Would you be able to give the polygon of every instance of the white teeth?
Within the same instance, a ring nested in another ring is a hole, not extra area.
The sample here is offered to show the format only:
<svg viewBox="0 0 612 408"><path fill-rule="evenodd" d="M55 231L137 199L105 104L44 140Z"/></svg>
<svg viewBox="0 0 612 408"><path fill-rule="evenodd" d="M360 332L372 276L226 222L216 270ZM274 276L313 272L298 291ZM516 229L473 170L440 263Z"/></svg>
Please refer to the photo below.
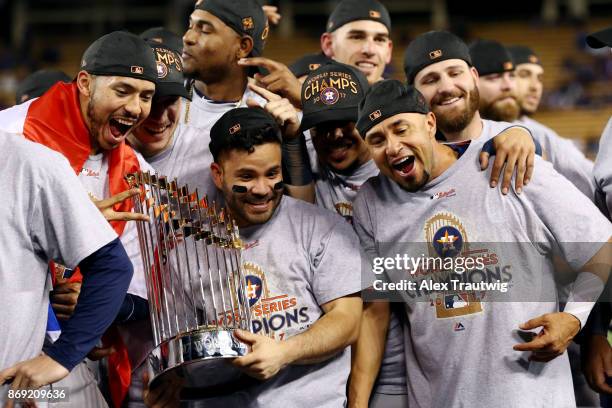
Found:
<svg viewBox="0 0 612 408"><path fill-rule="evenodd" d="M124 119L116 118L114 119L119 123L123 125L130 126L134 125L136 123L133 121L129 121Z"/></svg>
<svg viewBox="0 0 612 408"><path fill-rule="evenodd" d="M367 62L358 62L357 65L359 67L370 68L374 68L375 66L375 64Z"/></svg>
<svg viewBox="0 0 612 408"><path fill-rule="evenodd" d="M453 97L455 98L448 99L444 101L441 102L440 105L449 105L454 103L460 99L459 97Z"/></svg>

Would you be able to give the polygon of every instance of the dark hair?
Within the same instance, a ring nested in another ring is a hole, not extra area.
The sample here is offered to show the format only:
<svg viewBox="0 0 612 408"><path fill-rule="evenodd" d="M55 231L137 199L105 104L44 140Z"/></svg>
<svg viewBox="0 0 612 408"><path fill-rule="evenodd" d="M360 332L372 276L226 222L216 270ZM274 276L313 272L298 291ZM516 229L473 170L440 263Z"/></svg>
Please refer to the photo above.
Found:
<svg viewBox="0 0 612 408"><path fill-rule="evenodd" d="M271 125L265 125L261 127L247 129L243 129L237 132L230 137L224 139L223 143L215 144L211 143L210 148L214 161L218 163L218 159L221 153L236 150L245 151L250 154L254 152L256 146L262 145L268 143L275 143L279 145L281 144L281 137L279 128Z"/></svg>

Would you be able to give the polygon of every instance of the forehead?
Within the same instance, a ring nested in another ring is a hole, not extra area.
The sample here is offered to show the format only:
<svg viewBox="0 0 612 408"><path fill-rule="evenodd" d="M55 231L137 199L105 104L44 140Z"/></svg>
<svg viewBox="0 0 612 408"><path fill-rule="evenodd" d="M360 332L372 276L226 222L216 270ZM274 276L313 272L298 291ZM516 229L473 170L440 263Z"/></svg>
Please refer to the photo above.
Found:
<svg viewBox="0 0 612 408"><path fill-rule="evenodd" d="M516 67L516 71L527 71L536 75L541 74L544 72L543 67L537 64L529 63L524 63L522 64L518 64Z"/></svg>
<svg viewBox="0 0 612 408"><path fill-rule="evenodd" d="M245 150L239 149L235 149L225 152L221 155L221 161L223 165L235 171L245 169L260 171L265 171L269 169L280 165L281 159L281 147L279 143L265 143L254 147L254 151L250 153Z"/></svg>
<svg viewBox="0 0 612 408"><path fill-rule="evenodd" d="M424 77L431 74L439 74L448 70L453 69L459 67L467 70L469 68L468 64L464 60L458 59L450 59L442 61L429 65L418 72L415 78L416 82L420 78Z"/></svg>
<svg viewBox="0 0 612 408"><path fill-rule="evenodd" d="M367 132L366 136L376 133L382 133L386 130L392 129L397 126L404 126L419 127L426 119L428 115L417 113L400 113L387 118L373 127Z"/></svg>
<svg viewBox="0 0 612 408"><path fill-rule="evenodd" d="M357 31L364 32L371 35L389 35L389 31L385 25L379 22L370 20L357 20L345 24L336 30L335 33L337 36L342 37L346 36L349 32L353 32Z"/></svg>
<svg viewBox="0 0 612 408"><path fill-rule="evenodd" d="M155 91L155 84L150 81L135 78L118 76L97 76L97 85L100 85L108 87L122 87L120 86L131 88L138 92L151 91Z"/></svg>

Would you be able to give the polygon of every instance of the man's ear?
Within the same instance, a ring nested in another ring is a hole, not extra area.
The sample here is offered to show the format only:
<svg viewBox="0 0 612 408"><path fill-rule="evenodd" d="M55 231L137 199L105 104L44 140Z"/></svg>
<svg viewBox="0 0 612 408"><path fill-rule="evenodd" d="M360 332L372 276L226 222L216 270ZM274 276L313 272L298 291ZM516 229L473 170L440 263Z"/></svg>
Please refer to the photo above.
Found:
<svg viewBox="0 0 612 408"><path fill-rule="evenodd" d="M430 139L435 139L436 131L437 130L436 119L435 115L433 112L429 112L426 117L426 123L428 130Z"/></svg>
<svg viewBox="0 0 612 408"><path fill-rule="evenodd" d="M329 58L333 58L334 55L332 47L333 40L332 35L332 33L328 33L326 32L321 35L320 41L321 45L321 49L325 55L325 56Z"/></svg>
<svg viewBox="0 0 612 408"><path fill-rule="evenodd" d="M77 76L77 80L76 81L79 92L85 96L90 97L91 95L91 89L94 78L93 79L92 75L85 71L80 71Z"/></svg>
<svg viewBox="0 0 612 408"><path fill-rule="evenodd" d="M388 56L386 60L385 65L387 65L391 63L392 57L393 48L393 44L392 40L389 39L388 48L389 46L389 51Z"/></svg>
<svg viewBox="0 0 612 408"><path fill-rule="evenodd" d="M221 167L217 162L214 162L210 165L213 181L218 190L222 190L223 182L223 171Z"/></svg>
<svg viewBox="0 0 612 408"><path fill-rule="evenodd" d="M479 79L479 74L476 68L474 67L470 67L470 71L475 80L478 81Z"/></svg>
<svg viewBox="0 0 612 408"><path fill-rule="evenodd" d="M241 37L240 42L240 47L238 51L238 56L237 54L238 59L244 58L248 57L251 53L253 49L254 45L253 39L249 36L245 35Z"/></svg>

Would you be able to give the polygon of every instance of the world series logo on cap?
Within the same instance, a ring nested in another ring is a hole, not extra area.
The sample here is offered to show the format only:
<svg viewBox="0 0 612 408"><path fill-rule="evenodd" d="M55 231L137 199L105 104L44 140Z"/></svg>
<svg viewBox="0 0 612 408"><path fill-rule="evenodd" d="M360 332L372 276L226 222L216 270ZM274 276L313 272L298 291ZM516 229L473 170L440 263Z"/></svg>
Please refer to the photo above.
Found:
<svg viewBox="0 0 612 408"><path fill-rule="evenodd" d="M339 97L339 93L336 89L331 87L327 87L322 90L320 94L320 98L323 103L327 105L332 105L334 104L338 101Z"/></svg>
<svg viewBox="0 0 612 408"><path fill-rule="evenodd" d="M369 115L369 117L371 121L375 121L377 119L381 117L381 111L379 110L377 110L373 112Z"/></svg>
<svg viewBox="0 0 612 408"><path fill-rule="evenodd" d="M143 74L144 70L144 68L140 66L131 66L131 73L136 74Z"/></svg>
<svg viewBox="0 0 612 408"><path fill-rule="evenodd" d="M165 78L166 77L168 73L168 69L166 65L162 62L161 61L157 61L157 70L158 78L161 79Z"/></svg>

